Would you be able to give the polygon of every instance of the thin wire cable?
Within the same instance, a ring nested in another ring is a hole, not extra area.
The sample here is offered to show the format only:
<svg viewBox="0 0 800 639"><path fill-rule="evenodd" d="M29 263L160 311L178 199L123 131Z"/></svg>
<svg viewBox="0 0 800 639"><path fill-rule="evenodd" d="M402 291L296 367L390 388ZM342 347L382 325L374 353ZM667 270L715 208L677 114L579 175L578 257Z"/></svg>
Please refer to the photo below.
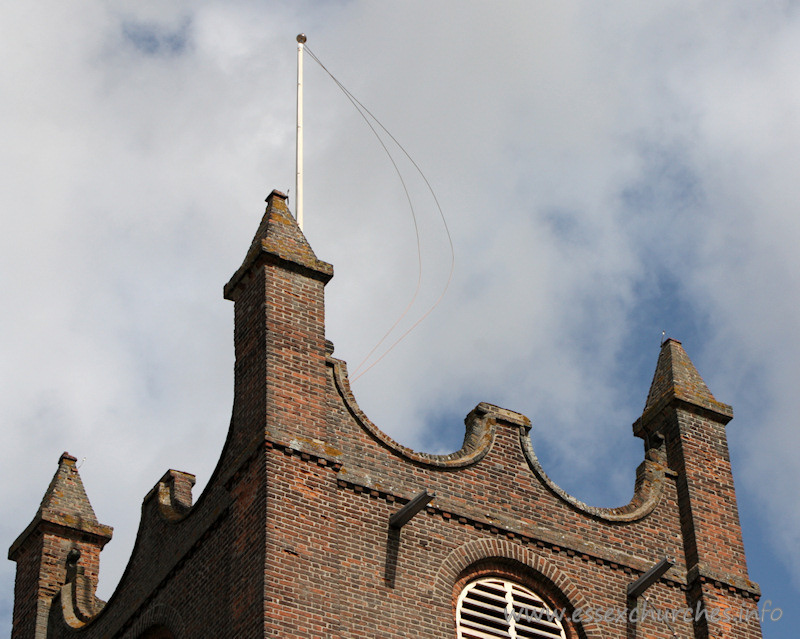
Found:
<svg viewBox="0 0 800 639"><path fill-rule="evenodd" d="M416 213L406 183L398 166L393 156L371 122L362 110L368 111L325 66L306 45L306 51L312 58L331 78L350 101L376 137L389 158L402 185L412 215L417 249L418 275L415 291L409 303L396 321L354 370L355 374L380 346L409 312L417 298L421 289L422 277L422 265L421 244ZM370 113L371 117L385 130L378 120Z"/></svg>
<svg viewBox="0 0 800 639"><path fill-rule="evenodd" d="M306 46L306 50L309 54L331 78L350 101L368 125L389 157L402 184L408 200L414 222L417 245L419 267L417 288L411 301L405 310L398 319L358 366L354 369L354 373L359 373L352 379L355 381L366 373L386 356L438 306L446 293L452 280L455 263L453 241L442 208L430 183L419 166L406 150L371 111L360 102L325 66L311 50ZM365 113L370 116L403 153L421 176L434 200L448 240L450 251L450 267L447 280L441 294L430 308L408 329L396 340L389 347L383 354L360 373L357 372L394 330L406 315L416 299L420 290L422 269L421 250L416 215L404 180L394 159L383 140L372 125Z"/></svg>

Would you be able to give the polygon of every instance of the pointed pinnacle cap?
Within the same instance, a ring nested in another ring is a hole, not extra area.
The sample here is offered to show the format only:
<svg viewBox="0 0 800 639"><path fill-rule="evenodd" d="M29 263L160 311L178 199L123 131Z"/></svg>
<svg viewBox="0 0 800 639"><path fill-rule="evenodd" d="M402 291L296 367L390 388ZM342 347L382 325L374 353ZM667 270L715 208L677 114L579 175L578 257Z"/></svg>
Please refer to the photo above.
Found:
<svg viewBox="0 0 800 639"><path fill-rule="evenodd" d="M717 415L725 424L734 416L731 407L716 400L683 348L680 341L669 338L662 345L655 372L643 413L637 424L646 422L674 400L700 407Z"/></svg>
<svg viewBox="0 0 800 639"><path fill-rule="evenodd" d="M112 538L113 528L100 524L89 501L76 465L77 459L65 451L60 457L58 468L31 523L9 549L9 558L12 559L27 537L44 522L94 536L101 547Z"/></svg>
<svg viewBox="0 0 800 639"><path fill-rule="evenodd" d="M225 299L232 299L232 294L244 276L259 259L263 257L276 261L287 268L302 271L326 284L334 274L332 265L318 259L285 203L288 196L274 189L266 200L267 208L242 265L236 272L224 288Z"/></svg>

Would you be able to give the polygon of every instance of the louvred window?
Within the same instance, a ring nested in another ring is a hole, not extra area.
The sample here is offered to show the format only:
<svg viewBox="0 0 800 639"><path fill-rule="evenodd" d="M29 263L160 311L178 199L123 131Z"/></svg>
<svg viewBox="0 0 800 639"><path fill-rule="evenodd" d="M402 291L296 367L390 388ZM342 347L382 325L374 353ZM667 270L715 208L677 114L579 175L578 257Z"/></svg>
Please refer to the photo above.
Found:
<svg viewBox="0 0 800 639"><path fill-rule="evenodd" d="M494 639L499 638L552 639L556 638L565 639L566 636L557 614L539 597L532 591L514 582L499 578L487 578L471 582L462 592L457 603L457 638L462 639Z"/></svg>

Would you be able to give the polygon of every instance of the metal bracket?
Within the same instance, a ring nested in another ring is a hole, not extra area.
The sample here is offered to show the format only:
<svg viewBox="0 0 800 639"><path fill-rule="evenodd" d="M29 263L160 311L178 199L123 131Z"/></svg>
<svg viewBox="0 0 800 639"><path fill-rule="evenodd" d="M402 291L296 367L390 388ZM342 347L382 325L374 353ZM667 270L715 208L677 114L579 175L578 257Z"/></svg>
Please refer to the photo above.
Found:
<svg viewBox="0 0 800 639"><path fill-rule="evenodd" d="M399 510L391 515L389 519L389 526L394 529L400 529L428 504L435 496L434 492L425 489L413 498Z"/></svg>
<svg viewBox="0 0 800 639"><path fill-rule="evenodd" d="M667 556L649 570L634 582L629 584L627 590L627 595L629 599L636 599L643 593L653 584L657 581L676 563L674 557Z"/></svg>

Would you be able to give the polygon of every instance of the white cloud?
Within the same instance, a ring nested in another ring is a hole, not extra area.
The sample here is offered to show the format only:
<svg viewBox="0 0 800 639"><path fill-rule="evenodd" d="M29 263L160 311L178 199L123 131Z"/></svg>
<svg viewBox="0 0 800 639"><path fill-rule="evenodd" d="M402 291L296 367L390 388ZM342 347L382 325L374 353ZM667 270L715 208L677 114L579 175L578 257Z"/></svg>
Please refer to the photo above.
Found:
<svg viewBox="0 0 800 639"><path fill-rule="evenodd" d="M482 399L528 413L556 478L589 495L595 474L609 472L607 500L626 499L640 452L628 429L644 401L662 327L699 327L688 350L715 393L769 435L741 454L746 466L736 478L739 489L762 500L766 527L796 569L800 566L795 539L799 466L793 459L798 315L798 199L798 19L790 6L675 2L663 9L644 3L424 3L302 3L282 10L246 2L65 8L57 3L7 9L2 25L0 83L4 104L0 180L5 206L0 272L4 295L0 414L10 442L0 476L17 490L7 495L4 537L10 542L32 516L62 449L88 459L81 471L99 518L117 529L103 556L102 593L107 597L130 552L141 499L168 466L198 473L199 487L207 480L225 438L232 393L232 307L221 299L221 286L239 265L271 188L293 189L294 35L306 30L311 48L405 145L436 188L456 244L457 271L442 306L383 361L355 384L356 396L374 421L407 444L453 442L458 424L432 436L434 417L456 421ZM328 333L353 368L405 307L416 281L413 235L403 194L390 165L357 114L319 68L306 60L306 231L319 257L335 264L336 276L328 288ZM418 178L410 181L423 228L424 278L418 313L435 300L447 270L447 243ZM598 458L612 464L619 449L625 460L620 469L597 468ZM770 401L747 385L755 369ZM8 601L13 564L2 572ZM580 446L597 454L575 457Z"/></svg>

